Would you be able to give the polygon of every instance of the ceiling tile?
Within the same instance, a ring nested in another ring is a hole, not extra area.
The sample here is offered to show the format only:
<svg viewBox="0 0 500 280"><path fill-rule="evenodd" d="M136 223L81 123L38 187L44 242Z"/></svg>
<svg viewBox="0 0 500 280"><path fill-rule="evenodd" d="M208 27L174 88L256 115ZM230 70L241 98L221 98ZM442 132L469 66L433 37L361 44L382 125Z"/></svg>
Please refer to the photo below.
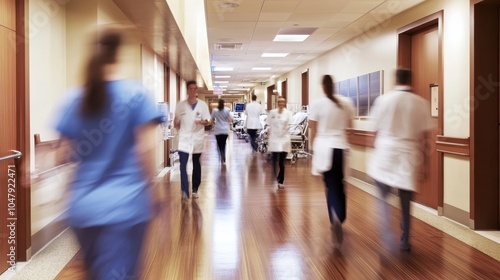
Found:
<svg viewBox="0 0 500 280"><path fill-rule="evenodd" d="M282 22L288 20L289 16L290 18L291 13L261 13L259 17L259 21L263 21L270 22L268 21L275 22Z"/></svg>
<svg viewBox="0 0 500 280"><path fill-rule="evenodd" d="M264 13L278 13L289 12L293 12L299 3L301 1L295 0L297 1L282 1L284 0L276 1L271 1L267 0L269 1L265 1L261 12Z"/></svg>
<svg viewBox="0 0 500 280"><path fill-rule="evenodd" d="M367 0L363 1L350 1L341 11L341 12L350 13L366 13L374 9L386 1L380 0L376 0L368 1L370 0Z"/></svg>
<svg viewBox="0 0 500 280"><path fill-rule="evenodd" d="M346 7L350 1L348 0L302 0L297 6L294 12L303 12L326 13L335 13L340 11Z"/></svg>

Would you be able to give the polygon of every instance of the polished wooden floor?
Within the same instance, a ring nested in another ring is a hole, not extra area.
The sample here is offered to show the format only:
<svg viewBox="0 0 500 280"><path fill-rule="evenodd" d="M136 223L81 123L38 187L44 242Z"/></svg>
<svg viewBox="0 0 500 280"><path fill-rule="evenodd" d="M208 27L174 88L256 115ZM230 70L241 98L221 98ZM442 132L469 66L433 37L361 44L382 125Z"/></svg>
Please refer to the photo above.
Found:
<svg viewBox="0 0 500 280"><path fill-rule="evenodd" d="M310 176L310 161L306 158L300 158L294 166L287 161L284 190L273 189L272 169L262 156L252 157L249 143L231 136L228 141L228 161L226 165L220 165L214 138L211 134L207 143L207 150L202 157L202 184L199 192L200 198L191 200L186 204L182 204L177 163L172 172L167 174L158 190L164 206L151 224L143 259L143 279L479 279L500 279L500 263L494 259L417 219L413 219L411 236L412 248L410 252L399 252L397 236L393 247L381 246L377 232L376 198L353 186L348 186L348 213L344 228L344 243L341 250L333 250L323 185L320 177ZM81 254L77 254L56 279L84 279L84 271L81 261ZM399 210L394 207L392 218L392 230L398 234Z"/></svg>

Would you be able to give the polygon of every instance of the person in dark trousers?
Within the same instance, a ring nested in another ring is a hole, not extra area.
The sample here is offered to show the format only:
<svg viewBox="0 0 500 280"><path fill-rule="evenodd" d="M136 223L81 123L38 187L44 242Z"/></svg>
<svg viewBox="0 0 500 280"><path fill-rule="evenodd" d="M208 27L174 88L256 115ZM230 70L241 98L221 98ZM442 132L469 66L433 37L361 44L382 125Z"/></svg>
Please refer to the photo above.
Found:
<svg viewBox="0 0 500 280"><path fill-rule="evenodd" d="M226 143L230 130L230 124L233 122L229 108L224 107L224 99L219 99L217 108L213 109L211 117L214 124L214 134L216 138L219 153L221 162L225 165L226 159Z"/></svg>
<svg viewBox="0 0 500 280"><path fill-rule="evenodd" d="M258 130L263 129L260 120L260 116L263 112L262 106L257 101L257 96L252 94L252 102L245 105L245 110L246 116L245 125L247 132L250 137L250 142L252 149L252 154L256 154L258 149L258 145L256 141L257 135Z"/></svg>
<svg viewBox="0 0 500 280"><path fill-rule="evenodd" d="M333 87L333 78L329 75L323 76L322 85L324 96L313 101L310 107L309 114L309 125L311 140L313 148L312 175L322 175L325 184L327 205L333 240L335 248L339 249L343 241L343 233L342 224L346 218L346 197L344 189L344 178L349 148L346 131L346 129L352 127L352 120L354 117L354 106L350 99L334 94Z"/></svg>
<svg viewBox="0 0 500 280"><path fill-rule="evenodd" d="M277 101L277 108L270 111L267 119L268 129L268 134L269 150L272 154L273 173L276 177L278 189L283 189L284 187L285 165L284 165L287 155L291 150L291 143L290 136L288 132L292 118L292 113L286 109L286 101L283 97L279 97ZM276 168L276 163L279 163L279 172Z"/></svg>
<svg viewBox="0 0 500 280"><path fill-rule="evenodd" d="M141 82L125 79L119 76L117 55L126 33L120 28L100 27L85 72L85 85L69 91L55 128L61 134L61 150L67 148L77 165L74 177L70 184L70 199L68 213L68 220L82 248L88 279L104 280L117 278L124 279L139 279L138 264L147 226L153 214L152 210L150 189L155 172L156 126L165 118L157 107L152 95L145 90Z"/></svg>
<svg viewBox="0 0 500 280"><path fill-rule="evenodd" d="M425 179L426 161L426 156L424 152L424 142L427 138L427 133L434 127L430 111L430 104L423 98L412 92L411 83L411 71L407 69L396 69L396 85L393 91L383 95L376 99L371 114L374 129L376 135L373 153L368 166L368 173L375 181L380 191L380 213L382 218L380 235L386 246L390 246L392 235L390 231L390 207L386 201L391 188L398 189L402 211L400 249L406 251L410 250L410 203L413 193L417 190L418 182Z"/></svg>
<svg viewBox="0 0 500 280"><path fill-rule="evenodd" d="M179 138L178 151L180 163L181 184L182 196L183 201L189 200L189 186L187 172L187 165L190 154L192 157L193 166L192 181L192 194L193 198L199 198L198 191L201 181L201 169L200 158L205 146L205 126L210 123L210 114L207 104L203 101L197 98L197 86L196 81L188 81L186 84L188 96L186 100L179 102L176 107L174 121L174 126L178 131Z"/></svg>

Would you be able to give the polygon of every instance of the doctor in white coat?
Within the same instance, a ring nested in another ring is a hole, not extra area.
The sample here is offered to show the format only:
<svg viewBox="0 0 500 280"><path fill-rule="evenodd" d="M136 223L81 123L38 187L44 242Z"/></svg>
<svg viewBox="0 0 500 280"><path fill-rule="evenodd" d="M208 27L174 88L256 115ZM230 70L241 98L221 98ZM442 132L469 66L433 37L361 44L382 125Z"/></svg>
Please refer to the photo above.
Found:
<svg viewBox="0 0 500 280"><path fill-rule="evenodd" d="M383 241L387 246L392 236L390 232L390 208L386 201L387 196L391 188L398 188L402 213L402 219L401 223L402 233L400 241L400 250L410 250L409 236L410 232L410 202L413 192L417 191L418 181L424 179L425 161L424 148L427 132L434 128L430 112L430 104L423 98L412 92L411 86L411 71L407 69L397 69L396 74L396 86L393 91L383 95L376 99L371 115L374 129L376 133L375 146L368 168L368 173L375 181L380 190L380 194L382 199L379 208L383 219L381 223L382 230L380 233Z"/></svg>
<svg viewBox="0 0 500 280"><path fill-rule="evenodd" d="M284 183L285 167L284 163L288 153L291 151L291 141L290 136L288 133L292 119L292 113L285 108L286 104L286 101L282 96L277 99L278 108L274 109L269 112L267 120L268 128L268 139L269 145L268 150L272 153L273 173L276 177L278 189L284 189ZM276 171L276 166L277 161L279 164L279 172Z"/></svg>
<svg viewBox="0 0 500 280"><path fill-rule="evenodd" d="M192 179L192 194L193 198L199 198L198 191L201 181L201 171L200 158L205 146L205 126L210 123L210 115L208 107L206 103L196 97L197 93L197 85L195 81L188 81L186 85L188 98L178 103L176 107L174 122L174 126L178 131L179 138L178 149L180 164L181 181L182 199L186 201L189 197L189 187L186 167L190 155L192 155L193 168Z"/></svg>
<svg viewBox="0 0 500 280"><path fill-rule="evenodd" d="M332 233L332 237L335 248L339 248L343 241L343 235L342 224L346 218L346 196L344 190L344 179L349 146L346 133L346 129L352 127L352 120L355 114L353 103L351 99L334 94L333 87L333 78L329 75L324 75L322 82L322 87L325 95L313 101L310 107L309 114L309 125L311 141L313 146L312 175L322 175L325 185L328 211Z"/></svg>

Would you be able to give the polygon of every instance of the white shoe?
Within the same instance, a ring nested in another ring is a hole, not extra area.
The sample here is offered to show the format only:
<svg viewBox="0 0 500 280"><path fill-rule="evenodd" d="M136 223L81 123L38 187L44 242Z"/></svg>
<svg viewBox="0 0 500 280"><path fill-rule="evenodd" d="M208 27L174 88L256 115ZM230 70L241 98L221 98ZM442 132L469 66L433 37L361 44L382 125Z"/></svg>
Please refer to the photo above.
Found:
<svg viewBox="0 0 500 280"><path fill-rule="evenodd" d="M277 185L278 189L284 189L284 187L285 189L284 184L282 184L278 183Z"/></svg>
<svg viewBox="0 0 500 280"><path fill-rule="evenodd" d="M199 196L197 192L193 192L192 195L193 198L199 198Z"/></svg>

